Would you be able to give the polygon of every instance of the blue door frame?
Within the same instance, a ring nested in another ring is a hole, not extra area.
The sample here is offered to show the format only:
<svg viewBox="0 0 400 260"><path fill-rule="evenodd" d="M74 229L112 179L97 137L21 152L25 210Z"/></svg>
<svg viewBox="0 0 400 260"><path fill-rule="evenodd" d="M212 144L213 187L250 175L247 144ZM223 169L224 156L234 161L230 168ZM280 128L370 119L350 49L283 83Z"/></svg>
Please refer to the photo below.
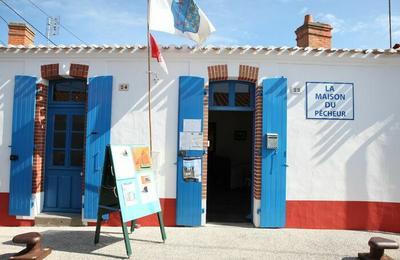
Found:
<svg viewBox="0 0 400 260"><path fill-rule="evenodd" d="M256 88L255 83L246 81L236 80L227 80L223 81L211 82L209 86L209 104L208 111L220 111L243 112L253 112L253 122L252 127L253 131L252 150L250 151L252 155L251 166L251 183L250 190L253 191L254 183L253 184L254 168L254 157L255 135L255 98ZM228 91L228 101L226 106L218 106L214 99L214 86L221 83L227 85ZM237 91L236 86L237 82L243 86L248 86L249 94L248 106L237 105L235 100ZM253 192L251 192L250 199L250 212L248 217L251 218L253 217Z"/></svg>
<svg viewBox="0 0 400 260"><path fill-rule="evenodd" d="M33 205L32 200L32 178L33 162L34 140L34 122L36 94L36 77L17 75L15 79L13 107L12 134L11 150L10 161L11 159L10 177L9 215L27 216L30 216Z"/></svg>
<svg viewBox="0 0 400 260"><path fill-rule="evenodd" d="M263 80L263 115L262 138L262 165L261 188L261 203L260 226L273 228L285 226L286 216L286 173L287 125L287 78L272 78ZM271 133L278 135L278 144L277 149L268 149L266 136Z"/></svg>
<svg viewBox="0 0 400 260"><path fill-rule="evenodd" d="M183 178L183 163L185 159L195 158L202 160L204 150L180 150L180 135L182 135L184 131L184 120L189 119L201 120L201 133L203 130L204 90L204 78L185 76L181 76L179 79L179 97L178 120L178 134L177 179L176 216L176 224L183 226L200 226L202 214L204 210L202 207L202 184L201 180L188 180Z"/></svg>
<svg viewBox="0 0 400 260"><path fill-rule="evenodd" d="M78 102L62 97L62 102L53 99L54 90L56 82L50 82L47 118L46 145L46 162L44 188L44 206L43 211L64 212L81 212L82 206L82 182L84 143L84 133L86 121L84 101ZM61 95L72 95L66 86L60 85ZM68 83L68 79L63 81Z"/></svg>

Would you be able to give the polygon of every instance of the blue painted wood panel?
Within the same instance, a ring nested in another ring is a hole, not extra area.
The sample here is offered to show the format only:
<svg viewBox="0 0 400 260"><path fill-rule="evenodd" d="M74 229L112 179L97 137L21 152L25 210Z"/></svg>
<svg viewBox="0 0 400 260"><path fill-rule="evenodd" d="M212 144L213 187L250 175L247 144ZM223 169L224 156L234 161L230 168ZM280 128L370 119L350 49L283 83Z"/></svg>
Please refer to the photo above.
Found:
<svg viewBox="0 0 400 260"><path fill-rule="evenodd" d="M74 127L74 118L84 116L85 110L84 105L59 104L55 105L48 105L46 141L46 168L44 192L45 194L44 206L43 211L72 212L80 213L82 207L80 198L78 202L76 197L82 197L82 181L81 172L83 171L82 164L77 165L75 160L73 161L72 154L78 151L82 152L84 146L76 147L76 134L82 135L83 127ZM57 159L55 153L63 153L62 159ZM83 157L78 161L83 162Z"/></svg>
<svg viewBox="0 0 400 260"><path fill-rule="evenodd" d="M202 204L202 187L201 182L184 181L183 176L183 157L179 152L179 133L183 131L183 119L200 119L203 123L204 85L204 78L186 76L179 77L179 96L178 129L178 146L177 169L177 184L176 207L176 224L184 226L201 226ZM192 157L203 157L203 151L197 151L187 150L185 156Z"/></svg>
<svg viewBox="0 0 400 260"><path fill-rule="evenodd" d="M106 147L110 142L111 115L112 93L112 88L113 76L98 76L100 77L89 78L87 114L86 141L85 181L84 206L84 219L96 219L97 217L98 202L99 198L99 190L101 181L102 171L105 155Z"/></svg>
<svg viewBox="0 0 400 260"><path fill-rule="evenodd" d="M9 215L29 216L32 206L32 175L33 161L34 139L34 123L36 92L36 77L26 76L16 76L15 79L14 93L12 131L11 155L15 155L19 157L11 161L10 180Z"/></svg>
<svg viewBox="0 0 400 260"><path fill-rule="evenodd" d="M286 216L286 168L287 124L287 78L271 78L263 81L263 125L262 131L263 135L262 158L262 178L260 227L284 227ZM278 133L278 150L267 149L266 138L267 133Z"/></svg>

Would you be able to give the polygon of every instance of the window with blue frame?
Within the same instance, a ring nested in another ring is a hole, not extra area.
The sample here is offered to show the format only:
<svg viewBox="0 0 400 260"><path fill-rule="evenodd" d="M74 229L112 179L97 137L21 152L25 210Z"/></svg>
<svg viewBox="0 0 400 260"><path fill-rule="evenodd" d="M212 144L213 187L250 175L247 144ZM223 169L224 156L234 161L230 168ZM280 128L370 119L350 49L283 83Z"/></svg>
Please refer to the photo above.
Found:
<svg viewBox="0 0 400 260"><path fill-rule="evenodd" d="M65 102L73 104L84 103L86 99L86 81L82 80L69 79L67 80L61 80L51 81L50 86L50 92L51 101L56 103L61 102Z"/></svg>
<svg viewBox="0 0 400 260"><path fill-rule="evenodd" d="M254 111L254 91L255 87L254 83L242 81L234 80L229 80L225 81L218 81L210 83L209 88L209 110L244 111Z"/></svg>
<svg viewBox="0 0 400 260"><path fill-rule="evenodd" d="M47 148L48 156L48 166L53 167L76 167L81 168L83 163L84 137L84 131L86 122L85 111L85 104L87 96L87 85L85 80L71 79L62 79L58 80L50 81L49 87L47 140L48 144Z"/></svg>

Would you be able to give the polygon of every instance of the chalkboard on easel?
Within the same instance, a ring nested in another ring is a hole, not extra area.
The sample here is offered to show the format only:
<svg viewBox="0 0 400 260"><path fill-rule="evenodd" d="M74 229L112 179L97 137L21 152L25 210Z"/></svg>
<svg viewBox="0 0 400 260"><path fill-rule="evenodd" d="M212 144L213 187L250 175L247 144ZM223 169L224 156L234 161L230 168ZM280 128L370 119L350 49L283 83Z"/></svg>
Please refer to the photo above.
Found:
<svg viewBox="0 0 400 260"><path fill-rule="evenodd" d="M104 215L115 211L119 212L125 243L127 255L130 256L132 252L130 245L126 222L131 222L131 232L133 232L136 219L153 214L157 214L160 226L160 229L163 241L166 241L166 236L159 199L157 195L154 175L150 153L148 147L117 145L109 145L106 149L102 180L100 192L99 203L95 236L95 243L99 242L101 224Z"/></svg>

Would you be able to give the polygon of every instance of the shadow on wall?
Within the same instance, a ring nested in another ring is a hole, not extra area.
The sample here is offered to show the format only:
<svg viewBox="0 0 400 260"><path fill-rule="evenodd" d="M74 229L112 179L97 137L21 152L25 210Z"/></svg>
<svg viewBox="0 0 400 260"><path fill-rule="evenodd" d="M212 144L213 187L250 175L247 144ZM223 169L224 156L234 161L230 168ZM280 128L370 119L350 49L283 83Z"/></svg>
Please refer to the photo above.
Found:
<svg viewBox="0 0 400 260"><path fill-rule="evenodd" d="M299 81L297 81L292 84L293 85L288 86L288 94L287 92L288 99L287 103L288 109L294 107L305 98L303 93L305 93L304 86L305 86L305 82L302 87ZM303 91L298 94L294 94L290 91L295 88L300 88L300 91Z"/></svg>
<svg viewBox="0 0 400 260"><path fill-rule="evenodd" d="M11 151L10 147L11 143L11 132L12 126L11 128L12 121L8 122L7 118L10 113L12 113L12 100L13 87L11 86L12 80L10 79L6 79L0 78L0 82L5 82L0 85L0 150L10 153ZM8 188L8 183L4 183L5 179L4 177L0 179L0 189ZM8 162L8 157L6 158L0 158L1 160L2 167L5 168L9 167L9 163L6 163L6 159ZM7 172L2 172L5 173Z"/></svg>
<svg viewBox="0 0 400 260"><path fill-rule="evenodd" d="M158 152L163 152L166 157L158 160L155 165L158 169L156 176L165 178L165 187L171 187L175 186L175 179L171 178L166 178L166 173L171 172L170 168L176 166L172 163L176 161L176 150L165 151L159 151L162 147L171 148L171 143L177 139L177 111L169 108L176 106L178 93L177 82L176 78L169 78L167 79L161 79L157 82L152 81L151 94L152 118L152 127L153 151ZM115 97L113 97L112 114L112 128L114 128L112 136L121 136L113 139L114 144L122 144L122 142L131 144L138 143L139 138L143 144L148 144L148 117L147 113L148 109L148 96L147 87L143 87L131 90L127 93L116 90L118 86L115 77L113 85ZM165 131L158 131L155 129L165 129ZM176 122L175 124L171 124L171 122Z"/></svg>
<svg viewBox="0 0 400 260"><path fill-rule="evenodd" d="M399 138L400 120L399 115L394 113L397 111L394 98L387 100L378 94L373 102L369 102L370 97L365 95L375 95L369 92L361 97L355 97L355 102L359 102L354 110L355 116L355 121L341 120L318 120L319 130L315 133L318 137L313 147L314 153L312 158L316 167L330 160L338 160L343 157L346 191L345 198L346 202L341 210L344 215L338 216L337 224L342 227L350 229L367 229L393 231L393 228L400 229L399 225L395 220L393 214L383 209L388 206L380 206L375 203L371 203L371 199L377 200L377 196L384 197L386 201L398 201L398 196L392 192L396 189L392 186L400 183L400 178L397 171L399 163L395 156L399 154Z"/></svg>

